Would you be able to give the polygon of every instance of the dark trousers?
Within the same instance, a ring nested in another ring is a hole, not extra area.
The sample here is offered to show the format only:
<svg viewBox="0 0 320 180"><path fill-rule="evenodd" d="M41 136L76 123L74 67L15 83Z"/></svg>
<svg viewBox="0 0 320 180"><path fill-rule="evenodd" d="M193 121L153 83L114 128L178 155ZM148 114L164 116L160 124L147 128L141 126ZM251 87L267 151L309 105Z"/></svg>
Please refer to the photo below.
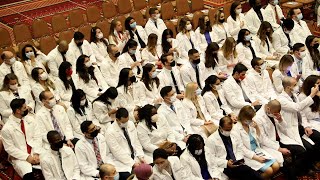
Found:
<svg viewBox="0 0 320 180"><path fill-rule="evenodd" d="M44 178L41 170L32 168L32 172L28 173L23 176L23 180L44 180Z"/></svg>
<svg viewBox="0 0 320 180"><path fill-rule="evenodd" d="M261 180L263 179L260 174L260 173L254 170L248 166L246 165L241 165L234 168L225 168L223 172L230 178L236 178L238 180Z"/></svg>
<svg viewBox="0 0 320 180"><path fill-rule="evenodd" d="M128 178L131 174L128 172L119 172L119 176L120 176L119 180L127 180Z"/></svg>

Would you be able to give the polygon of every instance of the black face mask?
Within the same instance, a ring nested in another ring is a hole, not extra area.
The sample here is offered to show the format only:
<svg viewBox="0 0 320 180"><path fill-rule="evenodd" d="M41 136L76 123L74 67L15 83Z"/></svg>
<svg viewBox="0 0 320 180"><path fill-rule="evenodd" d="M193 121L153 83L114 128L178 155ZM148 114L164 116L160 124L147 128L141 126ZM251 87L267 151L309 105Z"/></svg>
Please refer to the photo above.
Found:
<svg viewBox="0 0 320 180"><path fill-rule="evenodd" d="M221 23L224 23L225 21L225 19L219 19L220 24Z"/></svg>
<svg viewBox="0 0 320 180"><path fill-rule="evenodd" d="M208 21L204 24L206 24L206 26L210 26L210 21Z"/></svg>
<svg viewBox="0 0 320 180"><path fill-rule="evenodd" d="M199 64L200 63L200 59L195 59L197 60L193 60L194 65L195 64Z"/></svg>
<svg viewBox="0 0 320 180"><path fill-rule="evenodd" d="M79 42L75 44L78 46L79 47L83 45L83 42Z"/></svg>
<svg viewBox="0 0 320 180"><path fill-rule="evenodd" d="M28 114L28 110L27 110L23 111L24 112L20 115L23 117L24 117Z"/></svg>
<svg viewBox="0 0 320 180"><path fill-rule="evenodd" d="M136 82L136 77L134 76L130 77L129 79L132 83L135 82Z"/></svg>
<svg viewBox="0 0 320 180"><path fill-rule="evenodd" d="M97 136L100 131L100 129L96 129L96 130L90 133L90 136L94 138Z"/></svg>
<svg viewBox="0 0 320 180"><path fill-rule="evenodd" d="M120 52L117 52L114 56L115 58L116 56L116 58L120 56Z"/></svg>
<svg viewBox="0 0 320 180"><path fill-rule="evenodd" d="M63 51L59 53L63 54L61 55L65 55L67 51Z"/></svg>
<svg viewBox="0 0 320 180"><path fill-rule="evenodd" d="M51 144L52 149L58 150L62 148L64 143L64 141L62 140L57 143Z"/></svg>
<svg viewBox="0 0 320 180"><path fill-rule="evenodd" d="M175 61L172 61L170 64L171 67L174 67L175 65Z"/></svg>
<svg viewBox="0 0 320 180"><path fill-rule="evenodd" d="M263 7L260 5L258 5L254 7L254 10L259 10Z"/></svg>
<svg viewBox="0 0 320 180"><path fill-rule="evenodd" d="M318 49L319 45L317 42L316 44L314 44L313 48L316 49Z"/></svg>

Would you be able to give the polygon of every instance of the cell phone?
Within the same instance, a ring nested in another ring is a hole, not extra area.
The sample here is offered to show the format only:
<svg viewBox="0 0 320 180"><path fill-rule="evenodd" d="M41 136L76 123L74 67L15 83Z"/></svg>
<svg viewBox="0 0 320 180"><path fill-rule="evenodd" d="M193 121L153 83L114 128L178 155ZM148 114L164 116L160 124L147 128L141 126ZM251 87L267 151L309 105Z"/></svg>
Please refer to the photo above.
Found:
<svg viewBox="0 0 320 180"><path fill-rule="evenodd" d="M235 165L240 165L244 163L244 159L241 159L236 161L232 164Z"/></svg>

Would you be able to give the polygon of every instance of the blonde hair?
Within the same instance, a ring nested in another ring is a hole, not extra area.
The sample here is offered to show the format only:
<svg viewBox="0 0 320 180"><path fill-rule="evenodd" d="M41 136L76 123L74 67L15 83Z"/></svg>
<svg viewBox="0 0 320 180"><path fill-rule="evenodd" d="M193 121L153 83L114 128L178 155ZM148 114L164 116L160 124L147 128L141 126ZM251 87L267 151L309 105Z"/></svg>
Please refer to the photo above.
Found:
<svg viewBox="0 0 320 180"><path fill-rule="evenodd" d="M223 55L226 59L230 59L229 58L232 53L235 59L237 57L237 53L234 47L234 44L236 44L236 42L233 37L230 37L226 38L226 39L222 47L221 48L222 53L223 51Z"/></svg>
<svg viewBox="0 0 320 180"><path fill-rule="evenodd" d="M225 14L224 13L222 9L220 9L216 11L214 15L214 20L213 25L215 25L219 23L220 18L221 14Z"/></svg>
<svg viewBox="0 0 320 180"><path fill-rule="evenodd" d="M193 82L191 82L186 85L185 98L189 99L194 102L195 101L197 101L197 94L196 96L195 92L197 89L197 85L198 87L197 83Z"/></svg>
<svg viewBox="0 0 320 180"><path fill-rule="evenodd" d="M293 57L290 55L285 55L281 57L278 67L279 67L279 71L282 73L284 73L283 69L285 65L286 66L287 66L291 64L292 65L294 61Z"/></svg>
<svg viewBox="0 0 320 180"><path fill-rule="evenodd" d="M238 121L242 122L246 120L252 120L253 122L253 118L256 114L256 111L249 105L245 105L247 106L242 107L239 113L238 117ZM260 135L260 131L258 125L256 125L256 132L259 137Z"/></svg>

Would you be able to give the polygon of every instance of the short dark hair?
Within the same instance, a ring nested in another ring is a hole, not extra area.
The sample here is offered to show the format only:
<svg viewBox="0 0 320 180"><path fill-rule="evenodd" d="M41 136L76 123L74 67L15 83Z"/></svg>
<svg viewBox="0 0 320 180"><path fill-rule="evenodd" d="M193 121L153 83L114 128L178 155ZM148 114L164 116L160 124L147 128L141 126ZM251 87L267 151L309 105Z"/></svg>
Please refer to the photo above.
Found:
<svg viewBox="0 0 320 180"><path fill-rule="evenodd" d="M4 51L1 55L1 59L4 60L6 59L6 55Z"/></svg>
<svg viewBox="0 0 320 180"><path fill-rule="evenodd" d="M41 92L39 96L40 101L44 100L45 98L45 93L48 92L52 92L49 90L45 90Z"/></svg>
<svg viewBox="0 0 320 180"><path fill-rule="evenodd" d="M172 89L172 86L167 86L163 87L160 91L160 94L162 98L163 98L168 95L169 92L172 91L173 87Z"/></svg>
<svg viewBox="0 0 320 180"><path fill-rule="evenodd" d="M25 104L26 100L22 98L20 99L14 99L10 102L10 106L12 110L13 113L15 113L17 109L19 109L23 107L23 104Z"/></svg>
<svg viewBox="0 0 320 180"><path fill-rule="evenodd" d="M234 68L232 75L233 75L237 72L240 73L248 70L248 68L244 65L241 63L240 63L236 64L236 66Z"/></svg>
<svg viewBox="0 0 320 180"><path fill-rule="evenodd" d="M53 137L58 136L56 135L60 136L60 135L56 130L52 130L48 132L47 135L47 139L49 142L50 144L50 140L51 141Z"/></svg>
<svg viewBox="0 0 320 180"><path fill-rule="evenodd" d="M160 58L161 61L164 66L167 61L167 57L169 56L172 56L172 54L170 53L164 53L166 54L162 54Z"/></svg>
<svg viewBox="0 0 320 180"><path fill-rule="evenodd" d="M231 117L227 116L223 117L222 117L219 122L219 126L222 128L223 128L225 124L233 124L233 119L232 121Z"/></svg>
<svg viewBox="0 0 320 180"><path fill-rule="evenodd" d="M92 121L86 121L88 120L82 122L80 127L82 132L83 133L87 132L89 128L89 127L92 123Z"/></svg>
<svg viewBox="0 0 320 180"><path fill-rule="evenodd" d="M163 149L157 148L159 149L154 150L153 155L153 159L154 161L159 158L167 159L168 157L168 156L167 152Z"/></svg>
<svg viewBox="0 0 320 180"><path fill-rule="evenodd" d="M74 38L73 36L74 40L80 40L84 39L84 34L78 31L74 33Z"/></svg>
<svg viewBox="0 0 320 180"><path fill-rule="evenodd" d="M251 64L252 68L253 68L258 65L258 61L263 60L259 57L256 57L252 59Z"/></svg>
<svg viewBox="0 0 320 180"><path fill-rule="evenodd" d="M154 8L150 8L149 11L149 15L155 14L155 11L159 9L152 7Z"/></svg>
<svg viewBox="0 0 320 180"><path fill-rule="evenodd" d="M284 19L283 22L283 26L288 30L292 30L294 27L294 21L291 19Z"/></svg>
<svg viewBox="0 0 320 180"><path fill-rule="evenodd" d="M130 115L129 114L127 110L128 109L123 108L119 108L116 113L116 117L117 119L126 118Z"/></svg>
<svg viewBox="0 0 320 180"><path fill-rule="evenodd" d="M199 53L198 50L194 49L190 49L188 52L188 56L195 54L195 53Z"/></svg>
<svg viewBox="0 0 320 180"><path fill-rule="evenodd" d="M299 49L305 46L305 45L301 43L297 43L293 45L293 52L301 50Z"/></svg>

